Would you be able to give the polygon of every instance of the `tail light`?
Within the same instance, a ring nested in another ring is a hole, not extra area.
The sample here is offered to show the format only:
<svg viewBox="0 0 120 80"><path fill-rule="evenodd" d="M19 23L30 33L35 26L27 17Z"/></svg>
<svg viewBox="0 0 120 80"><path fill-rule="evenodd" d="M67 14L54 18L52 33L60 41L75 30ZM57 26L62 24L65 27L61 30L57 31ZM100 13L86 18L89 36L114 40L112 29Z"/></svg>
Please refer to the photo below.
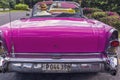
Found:
<svg viewBox="0 0 120 80"><path fill-rule="evenodd" d="M5 45L5 42L2 35L2 31L0 31L0 57L3 56L1 57L5 57L7 52L7 49Z"/></svg>
<svg viewBox="0 0 120 80"><path fill-rule="evenodd" d="M114 40L110 41L110 42L106 50L107 53L113 55L117 53L118 48L117 48L119 45L119 41L117 40Z"/></svg>
<svg viewBox="0 0 120 80"><path fill-rule="evenodd" d="M0 43L0 54L1 56L4 52L4 48L1 40Z"/></svg>
<svg viewBox="0 0 120 80"><path fill-rule="evenodd" d="M118 47L119 45L119 41L115 40L117 41L113 40L115 41L111 41L110 44L112 47Z"/></svg>
<svg viewBox="0 0 120 80"><path fill-rule="evenodd" d="M0 41L0 48L2 45L2 41Z"/></svg>
<svg viewBox="0 0 120 80"><path fill-rule="evenodd" d="M0 34L0 56L5 56L7 51L6 50L4 43L4 41L2 39Z"/></svg>

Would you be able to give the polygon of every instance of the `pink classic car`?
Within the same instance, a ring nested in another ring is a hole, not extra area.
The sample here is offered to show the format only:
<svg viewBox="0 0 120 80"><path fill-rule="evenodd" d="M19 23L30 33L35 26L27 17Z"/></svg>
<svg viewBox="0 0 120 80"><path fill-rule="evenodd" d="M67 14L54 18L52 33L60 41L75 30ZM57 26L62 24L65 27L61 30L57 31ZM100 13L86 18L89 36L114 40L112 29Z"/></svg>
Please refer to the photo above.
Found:
<svg viewBox="0 0 120 80"><path fill-rule="evenodd" d="M43 10L39 10L39 5L40 7L41 3L37 3L33 9L32 14L33 15L29 18L18 20L12 22L1 26L0 29L0 70L3 72L8 72L37 73L73 73L92 72L96 73L99 72L105 72L109 73L113 75L116 75L118 67L118 54L117 49L119 45L118 36L118 31L114 28L99 21L93 19L89 19L84 16L82 12L82 10L79 4L75 2L55 1L53 1L48 9L47 8L48 15L38 14Z"/></svg>

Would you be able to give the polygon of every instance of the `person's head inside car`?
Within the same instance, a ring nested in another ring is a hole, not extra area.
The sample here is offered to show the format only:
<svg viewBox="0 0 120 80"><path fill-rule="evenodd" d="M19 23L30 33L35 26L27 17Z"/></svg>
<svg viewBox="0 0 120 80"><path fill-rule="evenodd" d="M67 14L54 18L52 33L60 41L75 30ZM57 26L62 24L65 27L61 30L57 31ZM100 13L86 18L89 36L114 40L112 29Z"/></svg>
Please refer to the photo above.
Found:
<svg viewBox="0 0 120 80"><path fill-rule="evenodd" d="M41 11L47 11L47 5L45 3L41 3L40 6Z"/></svg>

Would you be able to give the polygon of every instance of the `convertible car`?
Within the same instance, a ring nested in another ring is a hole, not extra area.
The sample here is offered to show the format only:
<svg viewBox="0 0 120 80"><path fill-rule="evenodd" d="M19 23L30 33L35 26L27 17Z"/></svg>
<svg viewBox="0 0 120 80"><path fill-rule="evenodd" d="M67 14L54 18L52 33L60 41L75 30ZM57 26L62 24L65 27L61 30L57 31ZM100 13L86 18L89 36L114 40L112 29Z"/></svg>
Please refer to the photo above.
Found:
<svg viewBox="0 0 120 80"><path fill-rule="evenodd" d="M40 3L35 5L32 11L32 16L29 18L22 19L18 20L16 20L7 24L0 26L0 68L1 72L12 72L33 73L78 73L89 72L93 73L104 72L109 73L113 75L117 75L118 65L118 53L117 49L119 45L118 36L118 31L114 28L97 20L91 19L86 18L83 14L81 6L77 3L76 2L58 1L52 1L54 2L50 2L49 7L50 6L47 10L47 12L51 14L47 15L36 15L37 12L42 10L38 10L38 7L42 4ZM57 5L57 7L54 6Z"/></svg>

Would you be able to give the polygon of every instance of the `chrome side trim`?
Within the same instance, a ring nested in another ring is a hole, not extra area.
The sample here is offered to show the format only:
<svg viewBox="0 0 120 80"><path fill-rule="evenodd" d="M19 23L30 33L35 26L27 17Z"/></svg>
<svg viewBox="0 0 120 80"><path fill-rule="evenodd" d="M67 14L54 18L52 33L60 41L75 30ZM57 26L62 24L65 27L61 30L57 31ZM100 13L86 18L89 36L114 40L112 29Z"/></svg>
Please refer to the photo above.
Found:
<svg viewBox="0 0 120 80"><path fill-rule="evenodd" d="M16 55L29 55L27 56L31 55L35 56L33 55L38 56L51 56L55 55L64 56L83 56L96 55L100 55L102 53L13 53Z"/></svg>
<svg viewBox="0 0 120 80"><path fill-rule="evenodd" d="M12 54L11 52L12 56L13 57L15 58L14 47L14 45L12 45Z"/></svg>
<svg viewBox="0 0 120 80"><path fill-rule="evenodd" d="M59 62L57 63L62 62L74 62L72 63L77 62L104 62L108 59L104 58L89 58L85 59L87 58L83 59L52 59L44 58L46 59L33 58L10 58L9 57L8 62L43 62L41 63L48 62Z"/></svg>
<svg viewBox="0 0 120 80"><path fill-rule="evenodd" d="M118 30L114 28L113 28L108 31L112 34L108 36L110 37L109 38L112 36L113 32L117 31L118 33ZM120 34L117 34L117 38L115 39L118 39L118 35Z"/></svg>
<svg viewBox="0 0 120 80"><path fill-rule="evenodd" d="M117 29L113 28L111 30L110 28L110 33L114 33L112 32L117 31Z"/></svg>

